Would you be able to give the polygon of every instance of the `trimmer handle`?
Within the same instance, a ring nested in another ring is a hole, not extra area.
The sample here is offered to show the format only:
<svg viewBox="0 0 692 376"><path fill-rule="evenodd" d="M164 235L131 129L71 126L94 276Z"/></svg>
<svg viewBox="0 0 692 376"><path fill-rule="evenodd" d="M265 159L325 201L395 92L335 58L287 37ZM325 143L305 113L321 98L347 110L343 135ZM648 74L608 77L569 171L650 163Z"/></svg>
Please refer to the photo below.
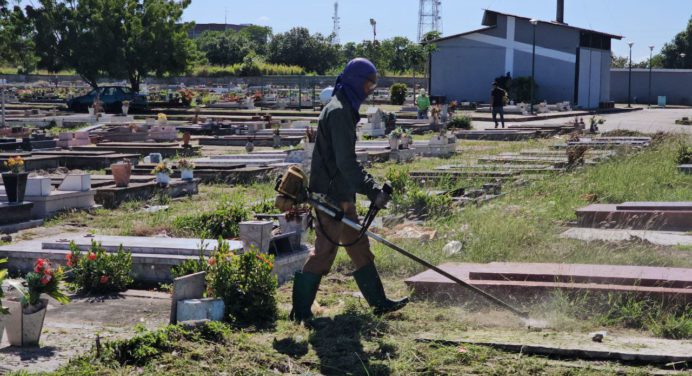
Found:
<svg viewBox="0 0 692 376"><path fill-rule="evenodd" d="M393 188L387 183L386 182L382 188L382 191L391 196L393 193Z"/></svg>

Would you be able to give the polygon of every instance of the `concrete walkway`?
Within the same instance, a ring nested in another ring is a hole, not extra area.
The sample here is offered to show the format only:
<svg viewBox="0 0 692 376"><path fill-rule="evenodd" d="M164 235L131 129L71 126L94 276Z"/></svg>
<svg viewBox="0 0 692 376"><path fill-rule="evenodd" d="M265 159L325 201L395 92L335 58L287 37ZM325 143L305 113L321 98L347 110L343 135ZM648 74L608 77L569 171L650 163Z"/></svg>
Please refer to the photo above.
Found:
<svg viewBox="0 0 692 376"><path fill-rule="evenodd" d="M601 115L597 115L607 121L599 127L601 131L610 131L620 129L635 131L651 134L659 132L680 133L692 134L692 126L679 125L675 124L675 120L679 120L683 117L688 117L692 118L692 108L680 109L658 109L660 108L648 109L645 108L640 111ZM523 126L529 126L532 124L559 124L569 122L570 118L557 119L525 122L520 123L507 121L505 126L519 124ZM494 128L494 122L474 121L473 124L475 129L485 129ZM589 116L584 116L584 121L588 129Z"/></svg>

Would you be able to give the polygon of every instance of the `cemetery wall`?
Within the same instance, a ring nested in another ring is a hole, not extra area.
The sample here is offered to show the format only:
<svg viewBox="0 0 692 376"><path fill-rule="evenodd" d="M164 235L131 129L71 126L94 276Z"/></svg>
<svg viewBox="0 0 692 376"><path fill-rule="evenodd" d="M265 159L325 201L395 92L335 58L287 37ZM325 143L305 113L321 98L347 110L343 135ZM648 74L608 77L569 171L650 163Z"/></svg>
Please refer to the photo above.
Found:
<svg viewBox="0 0 692 376"><path fill-rule="evenodd" d="M652 98L649 98L649 69L632 69L632 99L633 103L649 103L650 100L657 104L657 96L667 96L667 104L686 105L692 105L692 69L656 69L652 70L651 89ZM626 103L628 99L628 69L611 69L611 99L617 102Z"/></svg>

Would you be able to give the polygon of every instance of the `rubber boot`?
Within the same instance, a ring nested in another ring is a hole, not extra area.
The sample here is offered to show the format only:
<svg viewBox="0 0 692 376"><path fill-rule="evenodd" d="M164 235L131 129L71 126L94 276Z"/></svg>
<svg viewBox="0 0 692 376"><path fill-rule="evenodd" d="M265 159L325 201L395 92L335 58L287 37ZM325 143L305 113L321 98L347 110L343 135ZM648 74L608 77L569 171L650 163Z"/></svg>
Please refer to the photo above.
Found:
<svg viewBox="0 0 692 376"><path fill-rule="evenodd" d="M311 307L315 299L322 276L320 275L308 272L296 272L295 275L292 296L293 307L289 316L290 319L299 322L309 321L313 316L311 311Z"/></svg>
<svg viewBox="0 0 692 376"><path fill-rule="evenodd" d="M362 293L369 305L373 308L376 315L380 315L398 310L402 308L408 303L409 299L405 298L398 301L394 301L387 299L380 277L375 267L374 263L370 263L354 272L353 275Z"/></svg>

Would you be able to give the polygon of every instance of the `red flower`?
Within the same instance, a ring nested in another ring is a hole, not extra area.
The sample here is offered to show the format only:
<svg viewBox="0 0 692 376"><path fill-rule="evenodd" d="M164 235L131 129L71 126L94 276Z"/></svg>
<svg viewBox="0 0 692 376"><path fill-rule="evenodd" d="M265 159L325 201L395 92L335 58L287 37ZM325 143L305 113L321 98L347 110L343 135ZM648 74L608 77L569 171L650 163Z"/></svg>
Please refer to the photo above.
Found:
<svg viewBox="0 0 692 376"><path fill-rule="evenodd" d="M95 261L97 257L95 253L89 253L88 255L88 259L91 261Z"/></svg>
<svg viewBox="0 0 692 376"><path fill-rule="evenodd" d="M40 283L45 286L46 285L52 280L52 276L47 274L40 278Z"/></svg>
<svg viewBox="0 0 692 376"><path fill-rule="evenodd" d="M46 260L39 258L35 264L35 266L34 271L37 273L41 273L41 271L43 268Z"/></svg>
<svg viewBox="0 0 692 376"><path fill-rule="evenodd" d="M215 264L216 262L215 258L213 257L212 257L208 259L208 263L210 266Z"/></svg>
<svg viewBox="0 0 692 376"><path fill-rule="evenodd" d="M73 256L71 253L66 255L67 261L67 263L66 263L68 267L72 267L73 265ZM76 260L76 257L75 258Z"/></svg>
<svg viewBox="0 0 692 376"><path fill-rule="evenodd" d="M109 280L109 277L105 275L100 277L100 283L103 284L107 284Z"/></svg>

